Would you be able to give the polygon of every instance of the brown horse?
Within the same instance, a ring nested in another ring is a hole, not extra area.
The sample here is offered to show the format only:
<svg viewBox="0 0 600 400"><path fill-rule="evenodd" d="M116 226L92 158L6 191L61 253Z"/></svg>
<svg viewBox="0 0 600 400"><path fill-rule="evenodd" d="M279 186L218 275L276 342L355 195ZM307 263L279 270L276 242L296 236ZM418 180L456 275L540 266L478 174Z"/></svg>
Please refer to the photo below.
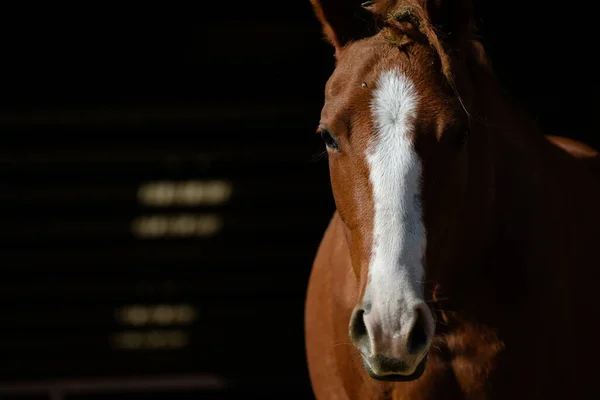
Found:
<svg viewBox="0 0 600 400"><path fill-rule="evenodd" d="M306 314L307 355L313 388L319 399L595 399L600 352L594 327L600 312L593 304L600 277L598 254L600 235L600 186L593 170L598 164L595 150L568 139L544 136L511 102L497 83L480 42L475 39L469 0L384 0L359 4L350 0L311 0L317 16L335 51L336 67L325 88L325 101L318 130L327 147L332 188L337 210L325 234L315 260L307 293Z"/></svg>

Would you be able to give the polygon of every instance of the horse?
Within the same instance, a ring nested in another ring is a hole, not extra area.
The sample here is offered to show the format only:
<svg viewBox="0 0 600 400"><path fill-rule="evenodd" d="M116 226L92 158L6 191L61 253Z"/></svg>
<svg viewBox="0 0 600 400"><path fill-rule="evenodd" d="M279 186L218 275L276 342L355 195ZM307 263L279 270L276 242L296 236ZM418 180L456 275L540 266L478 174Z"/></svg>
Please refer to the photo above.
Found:
<svg viewBox="0 0 600 400"><path fill-rule="evenodd" d="M384 0L362 3L349 0L311 0L313 10L334 53L335 67L325 86L325 98L317 130L327 150L330 180L336 210L318 247L310 275L305 302L305 344L310 379L316 399L412 399L503 399L594 398L600 353L594 324L600 312L593 304L600 276L598 253L600 234L600 174L593 172L598 163L596 150L570 139L543 135L534 120L503 90L474 27L473 6L469 0Z"/></svg>

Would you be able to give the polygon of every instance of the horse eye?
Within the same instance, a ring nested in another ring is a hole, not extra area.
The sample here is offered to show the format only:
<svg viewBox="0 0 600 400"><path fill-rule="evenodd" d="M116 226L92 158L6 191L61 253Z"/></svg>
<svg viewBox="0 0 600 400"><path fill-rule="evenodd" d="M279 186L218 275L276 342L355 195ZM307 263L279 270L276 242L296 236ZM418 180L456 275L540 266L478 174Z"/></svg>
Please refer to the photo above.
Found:
<svg viewBox="0 0 600 400"><path fill-rule="evenodd" d="M322 139L327 147L333 150L337 150L338 149L338 145L337 140L333 137L331 133L324 129L319 129L319 133Z"/></svg>

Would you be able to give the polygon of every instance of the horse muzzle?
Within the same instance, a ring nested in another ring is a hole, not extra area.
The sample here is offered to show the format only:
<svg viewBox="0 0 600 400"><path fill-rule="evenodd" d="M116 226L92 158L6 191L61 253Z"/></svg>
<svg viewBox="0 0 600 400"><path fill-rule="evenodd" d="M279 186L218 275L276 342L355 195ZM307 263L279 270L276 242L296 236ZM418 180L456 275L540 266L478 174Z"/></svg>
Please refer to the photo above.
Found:
<svg viewBox="0 0 600 400"><path fill-rule="evenodd" d="M391 312L383 313L374 306L362 307L356 307L351 318L349 328L350 339L362 355L364 365L369 375L374 379L392 381L409 381L419 378L425 370L427 355L434 334L435 324L431 312L424 302L420 302L412 307L403 307L396 317L390 317Z"/></svg>

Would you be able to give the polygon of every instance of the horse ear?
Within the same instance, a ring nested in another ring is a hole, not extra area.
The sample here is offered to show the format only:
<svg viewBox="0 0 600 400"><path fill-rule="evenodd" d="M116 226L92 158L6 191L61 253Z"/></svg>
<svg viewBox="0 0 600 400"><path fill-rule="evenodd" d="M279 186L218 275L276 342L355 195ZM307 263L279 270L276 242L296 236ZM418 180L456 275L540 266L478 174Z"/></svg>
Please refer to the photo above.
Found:
<svg viewBox="0 0 600 400"><path fill-rule="evenodd" d="M336 48L336 52L349 42L365 38L371 34L375 26L374 1L354 0L310 0L316 15L322 25L324 34L330 43Z"/></svg>
<svg viewBox="0 0 600 400"><path fill-rule="evenodd" d="M427 0L427 10L430 22L434 25L437 31L443 33L444 37L444 41L458 42L464 39L469 39L473 26L473 7L472 0Z"/></svg>

